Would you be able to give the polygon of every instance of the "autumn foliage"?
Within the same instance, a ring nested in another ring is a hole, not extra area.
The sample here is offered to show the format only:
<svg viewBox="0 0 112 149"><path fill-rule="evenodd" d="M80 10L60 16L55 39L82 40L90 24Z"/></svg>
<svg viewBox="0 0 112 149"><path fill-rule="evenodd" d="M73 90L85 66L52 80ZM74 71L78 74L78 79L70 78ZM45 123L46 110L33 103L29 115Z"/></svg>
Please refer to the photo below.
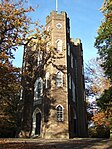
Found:
<svg viewBox="0 0 112 149"><path fill-rule="evenodd" d="M92 117L92 119L94 122L96 126L104 126L109 127L110 123L107 118L106 115L106 113L104 112L100 112L96 114Z"/></svg>
<svg viewBox="0 0 112 149"><path fill-rule="evenodd" d="M8 137L12 136L13 130L15 131L17 129L18 121L18 111L20 87L20 68L13 67L14 51L18 50L18 46L24 45L26 41L30 31L29 30L31 22L30 18L25 14L34 10L30 7L25 9L24 6L24 0L12 1L14 0L3 0L0 4L0 137Z"/></svg>
<svg viewBox="0 0 112 149"><path fill-rule="evenodd" d="M97 96L97 98L101 96L100 95L104 92L104 90L108 89L111 85L110 79L106 76L104 70L101 66L102 62L99 58L93 58L91 59L90 59L86 65L85 70L85 79L86 95L89 96Z"/></svg>
<svg viewBox="0 0 112 149"><path fill-rule="evenodd" d="M98 30L98 34L95 42L95 46L98 50L98 55L99 53L100 58L102 61L102 66L104 69L106 75L112 80L112 68L111 70L112 66L112 1L110 0L105 0L103 5L101 9L104 15L104 18Z"/></svg>

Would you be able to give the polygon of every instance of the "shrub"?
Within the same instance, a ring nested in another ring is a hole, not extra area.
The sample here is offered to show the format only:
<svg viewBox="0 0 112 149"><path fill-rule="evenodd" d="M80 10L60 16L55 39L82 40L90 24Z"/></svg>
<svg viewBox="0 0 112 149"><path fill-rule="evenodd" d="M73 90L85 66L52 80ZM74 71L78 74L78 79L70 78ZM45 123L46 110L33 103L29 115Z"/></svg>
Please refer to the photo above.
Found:
<svg viewBox="0 0 112 149"><path fill-rule="evenodd" d="M109 138L110 136L110 131L109 127L104 126L102 125L103 126L100 125L98 126L90 127L88 131L89 135L89 137L96 138Z"/></svg>

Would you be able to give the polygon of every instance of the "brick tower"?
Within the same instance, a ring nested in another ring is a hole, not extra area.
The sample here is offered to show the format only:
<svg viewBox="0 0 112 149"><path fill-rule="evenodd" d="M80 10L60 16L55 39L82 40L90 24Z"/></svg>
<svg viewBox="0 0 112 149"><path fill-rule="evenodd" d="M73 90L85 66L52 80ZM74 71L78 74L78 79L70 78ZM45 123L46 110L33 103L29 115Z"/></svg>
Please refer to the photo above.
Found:
<svg viewBox="0 0 112 149"><path fill-rule="evenodd" d="M44 81L40 75L37 79L34 85L34 109L32 117L33 121L32 122L32 136L39 136L43 138L64 138L83 137L87 137L87 130L86 115L85 106L84 89L84 85L83 62L83 54L82 45L80 39L78 39L75 41L72 39L70 39L70 30L69 19L67 16L66 12L61 12L59 15L56 11L52 11L48 17L47 15L46 22L46 30L50 30L51 40L49 44L55 48L55 54L52 59L52 63L44 67L46 73Z"/></svg>

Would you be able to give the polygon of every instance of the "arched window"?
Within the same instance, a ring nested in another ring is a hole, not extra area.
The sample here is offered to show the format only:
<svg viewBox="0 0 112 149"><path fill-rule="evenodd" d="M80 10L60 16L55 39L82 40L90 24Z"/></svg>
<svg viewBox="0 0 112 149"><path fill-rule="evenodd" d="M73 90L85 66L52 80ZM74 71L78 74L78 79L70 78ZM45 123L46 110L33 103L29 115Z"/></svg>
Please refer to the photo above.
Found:
<svg viewBox="0 0 112 149"><path fill-rule="evenodd" d="M58 39L56 42L56 48L58 52L62 52L62 40Z"/></svg>
<svg viewBox="0 0 112 149"><path fill-rule="evenodd" d="M70 57L70 45L71 44L67 43L67 48L68 54Z"/></svg>
<svg viewBox="0 0 112 149"><path fill-rule="evenodd" d="M37 63L39 66L43 64L42 63L43 51L38 51L38 56Z"/></svg>
<svg viewBox="0 0 112 149"><path fill-rule="evenodd" d="M72 81L72 99L75 103L76 99L76 98L75 95L76 97L75 90L75 84L73 80Z"/></svg>
<svg viewBox="0 0 112 149"><path fill-rule="evenodd" d="M50 84L49 72L47 72L46 75L46 88L49 88Z"/></svg>
<svg viewBox="0 0 112 149"><path fill-rule="evenodd" d="M58 71L56 75L56 86L59 87L63 87L63 73L60 71Z"/></svg>
<svg viewBox="0 0 112 149"><path fill-rule="evenodd" d="M62 105L58 105L56 106L57 114L57 121L60 122L64 121L64 109Z"/></svg>
<svg viewBox="0 0 112 149"><path fill-rule="evenodd" d="M42 98L43 94L43 81L41 77L39 77L36 81L34 87L34 100L37 100Z"/></svg>
<svg viewBox="0 0 112 149"><path fill-rule="evenodd" d="M69 80L69 89L71 89L71 76L72 75L68 74Z"/></svg>
<svg viewBox="0 0 112 149"><path fill-rule="evenodd" d="M73 69L73 54L71 52L71 66Z"/></svg>

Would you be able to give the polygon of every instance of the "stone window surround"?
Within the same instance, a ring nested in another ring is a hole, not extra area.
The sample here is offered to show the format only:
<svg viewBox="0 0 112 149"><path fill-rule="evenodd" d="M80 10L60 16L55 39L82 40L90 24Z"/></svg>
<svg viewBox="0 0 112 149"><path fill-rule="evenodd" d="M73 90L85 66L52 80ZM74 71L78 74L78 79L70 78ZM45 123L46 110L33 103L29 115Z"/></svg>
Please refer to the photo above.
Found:
<svg viewBox="0 0 112 149"><path fill-rule="evenodd" d="M61 53L62 51L63 45L63 41L61 39L57 39L56 42L56 49L58 53Z"/></svg>
<svg viewBox="0 0 112 149"><path fill-rule="evenodd" d="M63 87L63 73L61 71L57 71L56 74L56 86L59 87Z"/></svg>

